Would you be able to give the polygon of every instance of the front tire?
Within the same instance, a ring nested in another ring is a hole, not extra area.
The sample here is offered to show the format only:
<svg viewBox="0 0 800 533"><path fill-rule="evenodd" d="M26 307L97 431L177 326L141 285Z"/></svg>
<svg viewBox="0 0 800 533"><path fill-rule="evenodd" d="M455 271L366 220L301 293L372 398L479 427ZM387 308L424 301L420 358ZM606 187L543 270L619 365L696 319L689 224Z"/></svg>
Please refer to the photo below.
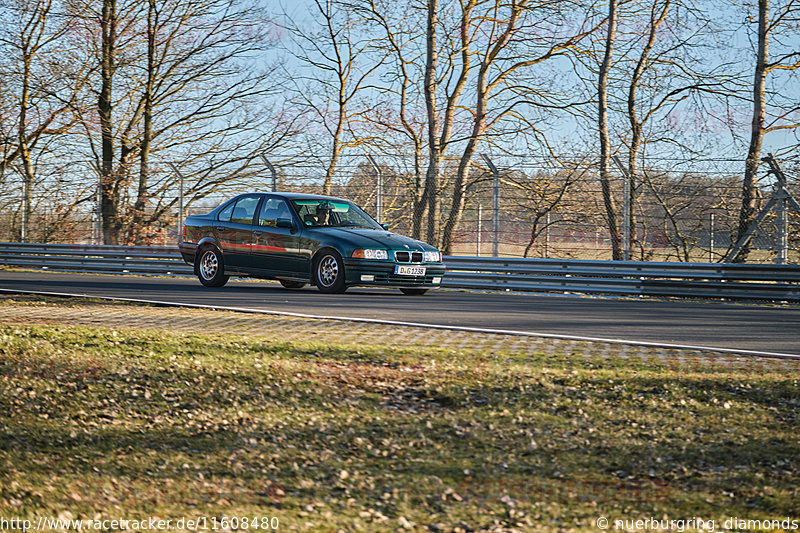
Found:
<svg viewBox="0 0 800 533"><path fill-rule="evenodd" d="M195 272L202 284L207 287L223 287L228 281L230 277L224 274L224 265L221 252L214 248L204 248L197 257L195 268Z"/></svg>
<svg viewBox="0 0 800 533"><path fill-rule="evenodd" d="M319 252L314 262L314 281L318 289L324 293L342 293L346 291L344 263L341 254L332 249L326 249Z"/></svg>
<svg viewBox="0 0 800 533"><path fill-rule="evenodd" d="M400 290L403 294L408 295L421 295L425 294L428 290L429 289L417 288L401 288Z"/></svg>

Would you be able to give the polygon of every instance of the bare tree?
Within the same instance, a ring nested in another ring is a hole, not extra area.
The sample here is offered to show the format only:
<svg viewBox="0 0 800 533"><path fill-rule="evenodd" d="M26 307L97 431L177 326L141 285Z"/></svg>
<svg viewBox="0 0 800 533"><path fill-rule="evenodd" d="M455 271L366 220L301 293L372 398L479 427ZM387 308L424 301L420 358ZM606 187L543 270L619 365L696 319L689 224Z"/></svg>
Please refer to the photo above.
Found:
<svg viewBox="0 0 800 533"><path fill-rule="evenodd" d="M528 242L523 253L523 257L527 257L542 234L552 227L564 222L564 218L576 218L583 214L579 204L574 203L574 198L569 198L569 194L575 184L584 180L589 167L580 163L571 164L562 171L551 175L541 174L522 179L514 179L510 181L519 191L519 205L527 215L530 231ZM562 220L556 220L555 214L561 214Z"/></svg>
<svg viewBox="0 0 800 533"><path fill-rule="evenodd" d="M660 225L666 242L679 261L689 262L697 259L693 254L700 241L701 234L707 230L705 223L708 213L716 208L720 200L714 194L713 186L714 182L710 179L683 173L673 177L664 172L642 171L642 176L653 202L655 211L650 214L653 219L662 221Z"/></svg>
<svg viewBox="0 0 800 533"><path fill-rule="evenodd" d="M598 127L600 142L600 165L599 170L603 199L606 215L606 220L612 242L612 259L617 260L622 260L621 238L618 226L617 213L611 189L611 180L609 164L612 151L610 140L608 122L608 82L609 72L611 68L616 34L618 13L618 0L609 0L604 57L600 67L597 85L598 103Z"/></svg>
<svg viewBox="0 0 800 533"><path fill-rule="evenodd" d="M753 109L749 143L742 186L742 200L736 237L737 241L742 238L755 220L757 209L757 173L759 168L764 137L770 132L785 129L797 129L800 124L786 119L791 116L791 112L799 110L798 102L794 101L794 109L788 108L779 109L777 116L768 121L768 93L767 82L770 74L780 71L788 72L800 69L800 51L797 50L796 33L797 25L800 20L800 1L790 0L780 3L774 13L771 10L769 0L757 0L757 31L755 61L753 73L752 96ZM770 57L770 42L782 38L785 31L792 44L779 43L784 45L778 55ZM741 250L736 258L736 262L745 262L750 252L749 242Z"/></svg>
<svg viewBox="0 0 800 533"><path fill-rule="evenodd" d="M667 115L681 105L685 111L696 107L691 96L715 99L729 95L728 84L733 76L720 70L731 65L708 65L700 58L714 47L708 36L714 29L701 10L682 0L655 0L648 6L643 6L643 12L633 11L631 41L626 54L630 65L619 78L626 85L625 112L629 131L619 136L627 148L627 167L624 178L629 181L628 216L629 239L632 244L639 244L643 258L645 253L637 238L637 198L644 182L639 174L640 161L649 145L670 144L689 154L698 154L698 148L687 146L669 132Z"/></svg>
<svg viewBox="0 0 800 533"><path fill-rule="evenodd" d="M101 75L96 114L88 113L82 117L88 143L101 177L104 242L140 241L143 228L162 217L178 199L173 194L166 202L162 196L178 181L168 170L155 182L151 159L155 154L189 162L200 157L210 158L225 152L230 167L253 159L273 140L281 137L291 128L271 114L271 109L259 101L277 92L277 87L265 81L274 78L272 65L252 67L245 62L261 55L270 44L269 23L258 6L230 0L171 0L164 2L133 0L104 0L101 11L95 12L91 4L76 5L88 49L95 51ZM96 142L96 120L99 120L100 142ZM100 46L94 41L99 24ZM208 180L212 187L219 183L215 180Z"/></svg>
<svg viewBox="0 0 800 533"><path fill-rule="evenodd" d="M65 134L76 122L75 106L84 78L81 74L59 61L59 46L66 48L67 43L63 42L69 28L68 24L51 15L54 8L53 0L24 0L12 5L5 5L2 14L4 24L0 36L0 45L7 53L6 59L0 67L0 74L13 99L10 114L16 115L13 120L15 132L6 131L4 136L13 142L6 143L0 165L3 172L10 164L15 163L23 181L22 218L28 222L31 215L31 201L35 178L34 157L33 152L45 137ZM13 126L11 120L5 125Z"/></svg>
<svg viewBox="0 0 800 533"><path fill-rule="evenodd" d="M310 111L313 119L327 131L330 143L329 156L325 158L325 175L322 188L324 194L330 194L332 181L337 169L342 152L347 147L362 144L365 140L356 138L350 140L346 138L364 111L357 108L357 98L371 87L370 77L386 61L387 53L374 47L373 38L362 31L364 21L351 5L333 0L313 0L312 16L315 29L311 31L289 20L288 30L295 39L295 47L289 51L311 72L303 75L286 75L295 81L294 91L300 107Z"/></svg>
<svg viewBox="0 0 800 533"><path fill-rule="evenodd" d="M421 238L423 221L427 208L424 198L425 179L423 172L425 137L425 121L421 102L422 92L415 82L423 70L419 62L420 57L418 19L405 13L393 12L392 9L406 11L406 6L402 4L366 0L359 7L365 14L365 19L374 24L383 36L381 40L389 55L387 63L392 70L385 73L386 85L382 90L388 97L383 107L384 111L379 107L366 117L387 133L400 135L400 141L392 147L401 152L404 144L411 142L413 170L409 177L408 188L411 192L412 211L411 233L414 238Z"/></svg>
<svg viewBox="0 0 800 533"><path fill-rule="evenodd" d="M623 179L629 179L627 203L631 207L628 211L629 220L623 221L630 230L629 238L632 243L636 243L636 212L633 208L636 204L639 153L643 142L644 126L657 109L664 105L670 98L665 98L660 105L647 111L644 117L640 117L637 96L644 73L650 63L650 55L654 47L659 30L665 20L671 4L671 0L666 0L661 4L657 1L653 2L650 11L645 44L636 62L629 84L627 102L627 116L630 124L631 132L628 153L627 170L628 174Z"/></svg>
<svg viewBox="0 0 800 533"><path fill-rule="evenodd" d="M130 125L138 134L139 167L138 184L132 219L135 239L139 229L157 220L175 203L161 200L160 195L175 182L174 177L152 182L151 153L187 159L187 154L197 154L197 147L204 147L205 153L226 152L234 169L239 159L246 164L263 151L271 149L295 133L294 119L271 115L274 110L258 102L279 90L267 81L275 77L277 65L253 68L242 63L270 46L271 38L256 6L215 0L195 1L177 0L159 3L148 0L146 33L147 53L141 64L145 74L142 80L141 95L131 113ZM145 208L152 199L156 204ZM250 105L258 112L247 111Z"/></svg>
<svg viewBox="0 0 800 533"><path fill-rule="evenodd" d="M438 59L439 4L438 0L427 0L426 5L427 9L426 36L426 53L424 77L424 93L426 106L428 147L428 161L425 184L422 201L427 209L427 217L426 240L430 243L434 243L439 207L437 191L443 146L440 140L440 131L439 110L437 104L438 80L437 81Z"/></svg>
<svg viewBox="0 0 800 533"><path fill-rule="evenodd" d="M464 53L471 54L469 39L482 34L487 36L485 48L476 53L479 59L474 88L474 108L471 127L459 163L452 200L443 232L442 245L446 253L451 253L452 236L463 214L471 166L479 143L483 141L487 133L509 116L513 115L517 107L558 107L542 99L535 101L530 98L530 91L520 87L513 78L518 72L537 66L549 60L563 55L578 44L591 30L581 27L570 35L552 37L542 51L532 50L527 46L530 40L525 31L524 16L534 20L541 18L554 18L564 6L559 6L554 13L549 3L532 5L528 0L512 0L511 5L499 0L488 3L485 12L464 21L471 34L461 42ZM491 99L505 90L513 95L506 99L502 108L495 110L490 109ZM565 102L559 107L568 108L572 104ZM523 121L526 128L531 124ZM525 47L524 51L519 49L521 45ZM508 56L515 58L508 62Z"/></svg>
<svg viewBox="0 0 800 533"><path fill-rule="evenodd" d="M135 3L125 4L123 10L119 9L118 0L102 0L100 13L93 13L93 9L87 5L75 6L87 10L86 16L91 27L94 14L99 22L100 38L98 57L100 76L100 87L97 97L97 114L100 130L100 151L96 166L100 179L100 210L102 218L103 243L118 244L123 223L120 215L121 197L125 192L127 176L130 170L132 146L125 138L121 144L119 166L115 168L115 124L114 117L115 103L113 98L116 75L121 65L119 50L129 43L137 15L138 7Z"/></svg>
<svg viewBox="0 0 800 533"><path fill-rule="evenodd" d="M460 49L458 56L460 60L457 77L453 89L447 96L444 111L444 119L440 122L437 95L439 84L437 80L438 58L437 42L439 29L438 0L428 0L428 22L426 32L427 39L425 79L425 93L428 119L429 159L424 196L427 200L428 217L427 226L427 242L437 243L437 229L439 222L440 203L437 189L441 170L442 159L448 147L452 132L456 108L465 87L469 73L471 60L469 28L473 9L478 2L474 0L463 1L461 7L459 39ZM454 68L453 60L457 53L455 51L449 55L450 65L447 70Z"/></svg>

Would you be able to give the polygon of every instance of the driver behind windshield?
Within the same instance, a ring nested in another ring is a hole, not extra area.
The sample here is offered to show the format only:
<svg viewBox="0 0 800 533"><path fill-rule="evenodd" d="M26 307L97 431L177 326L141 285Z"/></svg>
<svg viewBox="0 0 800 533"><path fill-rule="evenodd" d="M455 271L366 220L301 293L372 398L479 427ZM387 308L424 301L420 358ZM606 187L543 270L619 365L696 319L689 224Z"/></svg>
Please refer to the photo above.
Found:
<svg viewBox="0 0 800 533"><path fill-rule="evenodd" d="M380 229L379 225L368 215L353 204L343 200L337 202L310 198L292 200L290 204L306 227L342 227Z"/></svg>
<svg viewBox="0 0 800 533"><path fill-rule="evenodd" d="M317 225L324 226L328 226L331 222L331 209L329 205L321 204L316 208Z"/></svg>

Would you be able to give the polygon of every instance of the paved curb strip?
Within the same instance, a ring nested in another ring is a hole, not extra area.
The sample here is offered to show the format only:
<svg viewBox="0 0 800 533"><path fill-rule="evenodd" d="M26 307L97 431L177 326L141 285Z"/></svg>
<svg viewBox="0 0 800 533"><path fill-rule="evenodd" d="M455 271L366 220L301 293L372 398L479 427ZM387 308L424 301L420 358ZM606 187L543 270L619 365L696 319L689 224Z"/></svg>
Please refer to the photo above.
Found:
<svg viewBox="0 0 800 533"><path fill-rule="evenodd" d="M429 346L453 351L490 350L499 355L503 354L532 357L544 355L561 355L579 360L614 359L660 363L689 370L710 368L727 369L738 367L800 371L800 359L745 356L714 350L685 350L652 346L554 338L526 334L520 335L452 329L442 329L361 321L314 318L259 312L250 312L170 305L151 307L129 305L109 299L99 302L70 302L65 304L49 302L10 302L0 297L0 324L37 324L87 326L104 328L166 330L190 333L225 333L281 342L306 341L355 346ZM403 339L402 345L397 345L397 339Z"/></svg>
<svg viewBox="0 0 800 533"><path fill-rule="evenodd" d="M485 334L531 337L568 341L624 345L659 349L698 352L709 352L722 355L727 355L783 359L800 361L800 354L795 354L703 346L686 345L594 337L589 337L509 330L489 329L373 319L315 315L269 310L220 306L213 306L152 300L98 296L76 293L69 293L0 289L0 293L13 294L27 294L59 297L86 298L170 307L217 310L266 315L272 315L319 320L344 321L348 322L410 327Z"/></svg>

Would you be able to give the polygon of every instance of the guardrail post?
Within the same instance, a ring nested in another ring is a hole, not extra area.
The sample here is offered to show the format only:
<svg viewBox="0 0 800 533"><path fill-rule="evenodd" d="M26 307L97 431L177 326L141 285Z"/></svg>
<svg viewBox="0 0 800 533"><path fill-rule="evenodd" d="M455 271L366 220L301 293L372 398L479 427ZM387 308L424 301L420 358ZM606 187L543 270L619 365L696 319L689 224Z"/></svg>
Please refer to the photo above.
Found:
<svg viewBox="0 0 800 533"><path fill-rule="evenodd" d="M377 175L376 194L376 218L379 223L383 223L383 175L380 167L372 155L368 154L367 157L369 161L375 170Z"/></svg>
<svg viewBox="0 0 800 533"><path fill-rule="evenodd" d="M277 189L277 176L275 167L273 165L264 154L260 154L260 156L270 171L272 178L272 182L271 191L276 193Z"/></svg>
<svg viewBox="0 0 800 533"><path fill-rule="evenodd" d="M494 176L493 197L493 257L498 257L499 253L499 172L497 168L486 153L482 153L481 156L487 164Z"/></svg>

